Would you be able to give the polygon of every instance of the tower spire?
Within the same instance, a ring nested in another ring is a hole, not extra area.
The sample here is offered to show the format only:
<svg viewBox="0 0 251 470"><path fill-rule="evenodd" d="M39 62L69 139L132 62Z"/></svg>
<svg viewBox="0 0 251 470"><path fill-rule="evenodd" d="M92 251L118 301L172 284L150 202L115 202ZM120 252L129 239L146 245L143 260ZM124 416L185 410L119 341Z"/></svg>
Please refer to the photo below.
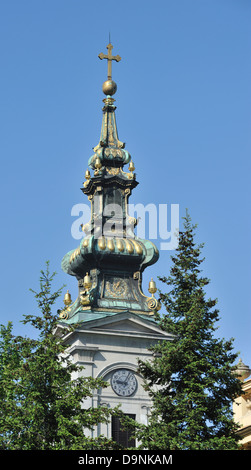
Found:
<svg viewBox="0 0 251 470"><path fill-rule="evenodd" d="M152 297L145 296L141 289L142 273L146 267L156 262L159 255L157 248L152 242L138 237L133 233L138 220L128 214L128 201L132 191L138 184L130 154L125 149L125 144L118 139L115 112L116 108L112 96L116 91L117 85L112 79L112 61L120 61L122 57L112 55L112 45L109 41L107 55L102 53L97 57L108 60L108 78L103 85L103 92L108 96L104 99L103 116L100 140L87 164L93 172L93 177L88 169L85 174L86 179L81 189L91 203L91 218L82 228L85 235L77 248L67 253L62 260L62 267L65 272L76 277L79 285L79 294L77 300L61 312L61 318L67 319L71 322L83 321L96 315L114 315L122 311L132 311L141 315L151 315L158 306L158 302L153 296L155 289L153 281L150 285ZM129 163L129 172L124 171L123 167Z"/></svg>
<svg viewBox="0 0 251 470"><path fill-rule="evenodd" d="M101 161L103 167L109 166L122 167L130 162L131 157L127 150L125 150L125 143L119 140L115 115L116 106L114 105L115 99L111 96L116 93L117 85L112 79L112 72L111 65L113 60L119 62L122 58L118 55L113 57L112 53L113 46L110 42L107 46L108 51L107 55L101 53L97 56L101 59L107 59L108 65L108 79L103 84L103 91L106 97L103 101L105 105L103 108L103 115L101 133L99 143L93 149L95 153L89 158L88 165L93 169L97 168L95 167L97 158Z"/></svg>

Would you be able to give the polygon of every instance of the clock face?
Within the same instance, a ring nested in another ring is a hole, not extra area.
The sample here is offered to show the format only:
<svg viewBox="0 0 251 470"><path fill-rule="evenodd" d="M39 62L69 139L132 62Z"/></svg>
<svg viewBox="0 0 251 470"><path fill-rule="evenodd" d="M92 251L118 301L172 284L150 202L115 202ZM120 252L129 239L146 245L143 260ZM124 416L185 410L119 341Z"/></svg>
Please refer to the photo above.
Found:
<svg viewBox="0 0 251 470"><path fill-rule="evenodd" d="M125 369L119 369L113 373L111 380L111 385L115 393L120 396L130 396L136 391L137 385L137 380L134 374L131 370Z"/></svg>

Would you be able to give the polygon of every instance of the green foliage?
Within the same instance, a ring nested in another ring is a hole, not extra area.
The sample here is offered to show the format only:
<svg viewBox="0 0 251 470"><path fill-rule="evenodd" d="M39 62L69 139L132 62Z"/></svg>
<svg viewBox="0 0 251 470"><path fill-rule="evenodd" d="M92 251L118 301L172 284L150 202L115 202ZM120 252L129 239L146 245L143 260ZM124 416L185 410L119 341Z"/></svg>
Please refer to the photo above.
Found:
<svg viewBox="0 0 251 470"><path fill-rule="evenodd" d="M67 345L63 342L63 337L55 334L59 316L52 314L52 308L61 294L62 288L52 294L51 289L55 273L50 275L49 266L47 262L46 271L41 271L40 284L40 292L34 292L41 315L25 315L23 323L33 325L39 332L37 339L32 339L20 336L16 337L12 334L12 323L1 327L0 350L0 448L11 450L15 449L28 450L35 449L44 450L111 449L117 447L114 442L104 437L92 438L86 435L86 430L91 430L101 422L108 422L113 412L104 407L91 408L85 409L82 405L85 399L92 396L95 389L108 386L100 379L94 379L90 377L83 377L81 373L82 367L73 363L71 358L67 353Z"/></svg>
<svg viewBox="0 0 251 470"><path fill-rule="evenodd" d="M165 314L156 313L156 319L163 330L173 334L173 341L162 341L152 347L153 361L139 362L139 370L145 379L145 387L154 402L148 426L138 426L137 436L142 442L141 448L156 449L170 449L209 450L234 449L238 448L237 426L233 420L232 405L233 400L242 393L240 382L233 373L234 363L237 356L233 351L233 338L228 341L216 338L215 334L219 313L215 307L218 300L207 299L205 289L209 282L207 278L202 276L200 266L203 261L200 256L203 245L196 246L194 239L196 226L192 225L188 213L184 219L184 231L179 233L179 246L173 258L169 277L159 278L169 288L167 293L160 292L160 299L166 310Z"/></svg>

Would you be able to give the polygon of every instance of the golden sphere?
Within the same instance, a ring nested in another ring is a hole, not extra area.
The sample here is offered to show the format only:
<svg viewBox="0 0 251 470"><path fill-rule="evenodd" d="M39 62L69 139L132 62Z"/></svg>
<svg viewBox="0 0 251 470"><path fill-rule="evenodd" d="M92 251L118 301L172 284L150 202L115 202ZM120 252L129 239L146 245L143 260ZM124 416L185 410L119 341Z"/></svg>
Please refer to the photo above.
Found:
<svg viewBox="0 0 251 470"><path fill-rule="evenodd" d="M105 95L109 95L111 96L115 94L117 90L117 86L115 82L112 80L106 80L103 84L102 90Z"/></svg>

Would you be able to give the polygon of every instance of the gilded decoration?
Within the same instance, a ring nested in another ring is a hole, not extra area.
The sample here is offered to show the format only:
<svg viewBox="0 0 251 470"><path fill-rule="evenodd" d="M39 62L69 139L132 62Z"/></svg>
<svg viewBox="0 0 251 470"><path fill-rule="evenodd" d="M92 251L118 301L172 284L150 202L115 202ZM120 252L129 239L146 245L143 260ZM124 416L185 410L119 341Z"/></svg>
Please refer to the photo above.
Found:
<svg viewBox="0 0 251 470"><path fill-rule="evenodd" d="M109 175L113 175L114 176L119 174L121 170L120 168L110 167L111 168L107 167L106 166L106 171Z"/></svg>
<svg viewBox="0 0 251 470"><path fill-rule="evenodd" d="M105 288L110 296L116 298L125 298L126 294L127 294L128 288L126 281L122 279L118 278L114 278L113 280L109 281L106 282Z"/></svg>

